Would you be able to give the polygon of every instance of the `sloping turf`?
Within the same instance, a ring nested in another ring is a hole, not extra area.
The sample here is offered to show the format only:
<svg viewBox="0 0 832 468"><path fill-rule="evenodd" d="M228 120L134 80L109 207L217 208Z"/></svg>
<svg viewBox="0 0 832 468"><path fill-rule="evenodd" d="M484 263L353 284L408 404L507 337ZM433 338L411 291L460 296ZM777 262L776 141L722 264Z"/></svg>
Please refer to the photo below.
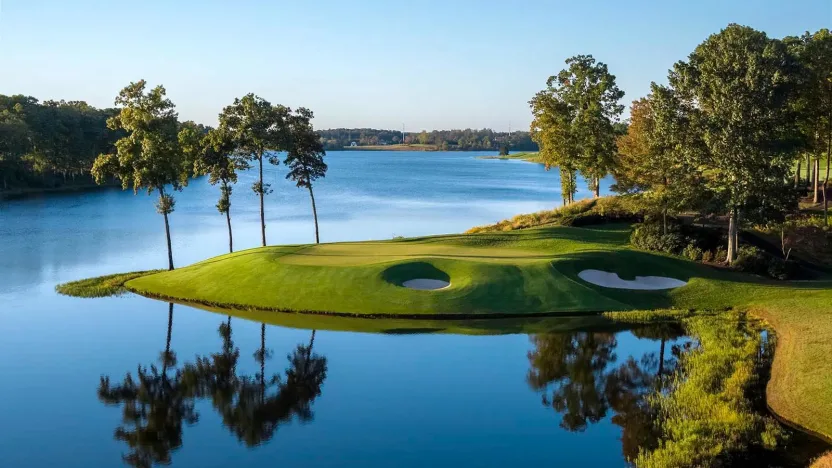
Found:
<svg viewBox="0 0 832 468"><path fill-rule="evenodd" d="M500 233L436 236L392 241L345 243L257 248L217 257L177 270L137 278L126 283L127 288L145 295L224 307L307 312L404 317L431 315L502 315L668 308L721 308L748 304L750 300L768 294L782 295L784 285L727 271L723 271L673 257L632 250L628 246L629 226L609 225L595 228L549 227ZM604 288L585 283L576 274L589 268L615 272L623 278L648 275L666 276L689 281L687 286L671 291L635 291ZM451 287L436 291L417 291L401 287L402 282L415 278L450 279ZM791 287L809 288L810 283Z"/></svg>

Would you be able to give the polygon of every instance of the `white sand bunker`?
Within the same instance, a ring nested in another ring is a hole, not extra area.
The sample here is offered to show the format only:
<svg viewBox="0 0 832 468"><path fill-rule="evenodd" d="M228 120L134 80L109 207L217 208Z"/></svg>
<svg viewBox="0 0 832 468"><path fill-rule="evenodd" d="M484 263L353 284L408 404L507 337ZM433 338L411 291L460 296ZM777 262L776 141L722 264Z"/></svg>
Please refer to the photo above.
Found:
<svg viewBox="0 0 832 468"><path fill-rule="evenodd" d="M678 288L687 284L688 282L672 278L656 276L636 276L634 281L625 280L621 279L618 274L604 271L590 269L581 271L578 275L581 279L590 283L604 287L620 289L647 290L658 290Z"/></svg>
<svg viewBox="0 0 832 468"><path fill-rule="evenodd" d="M418 290L435 290L442 289L446 288L450 286L450 282L442 280L432 279L412 279L403 282L402 285L407 288Z"/></svg>

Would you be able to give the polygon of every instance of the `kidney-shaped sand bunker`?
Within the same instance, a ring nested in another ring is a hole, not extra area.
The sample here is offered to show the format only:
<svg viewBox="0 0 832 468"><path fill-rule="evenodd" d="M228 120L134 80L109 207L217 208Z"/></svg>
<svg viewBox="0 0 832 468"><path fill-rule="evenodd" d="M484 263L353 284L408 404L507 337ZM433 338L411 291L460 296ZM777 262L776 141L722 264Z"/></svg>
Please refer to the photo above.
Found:
<svg viewBox="0 0 832 468"><path fill-rule="evenodd" d="M581 271L578 275L584 281L603 287L621 289L646 290L660 290L677 288L686 285L688 282L672 278L657 276L636 276L634 280L624 280L619 277L617 273L598 270L589 269Z"/></svg>

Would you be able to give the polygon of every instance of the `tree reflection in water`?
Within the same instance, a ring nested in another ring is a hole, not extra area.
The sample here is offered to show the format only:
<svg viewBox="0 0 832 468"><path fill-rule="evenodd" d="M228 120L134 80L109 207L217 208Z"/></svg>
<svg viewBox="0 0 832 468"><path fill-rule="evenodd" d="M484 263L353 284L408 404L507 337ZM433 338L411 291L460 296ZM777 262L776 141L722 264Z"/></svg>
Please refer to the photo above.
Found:
<svg viewBox="0 0 832 468"><path fill-rule="evenodd" d="M173 321L173 304L169 304L166 348L161 354L161 371L154 363L148 367L138 366L135 380L129 371L120 384L112 385L109 377L102 377L98 391L98 398L107 405L122 405L122 423L115 431L115 439L126 442L130 451L122 457L128 465L139 467L150 467L155 464L169 464L171 460L171 453L182 445L182 432L183 424L194 424L199 417L194 410L194 402L183 385L181 371L176 369L176 358L170 347Z"/></svg>
<svg viewBox="0 0 832 468"><path fill-rule="evenodd" d="M542 402L562 415L560 426L571 431L581 431L605 418L610 410L615 413L610 420L622 429L622 451L627 460L633 460L638 454L640 448L651 448L657 443L658 433L654 423L656 418L646 400L647 395L657 389L661 389L664 377L672 373L680 350L677 345L667 357L666 348L667 343L685 335L681 325L669 323L642 327L631 331L637 338L660 341L658 352L647 353L639 358L629 357L622 363L616 366L617 356L614 351L618 343L614 333L582 332L534 335L530 338L535 348L528 353L530 368L526 380L532 389L542 394Z"/></svg>
<svg viewBox="0 0 832 468"><path fill-rule="evenodd" d="M261 345L254 358L260 365L260 372L253 375L239 375L237 369L240 353L232 338L231 316L217 329L223 342L219 352L204 356L197 356L194 361L177 368L175 353L170 349L173 320L173 304L170 304L166 346L161 355L161 369L152 363L149 367L138 366L136 379L129 372L121 383L112 386L110 376L102 376L98 393L99 399L106 405L122 405L122 423L115 431L115 439L128 443L129 451L123 458L128 465L139 467L150 467L156 464L170 464L172 453L182 446L183 425L196 423L199 417L194 408L196 399L207 399L222 418L223 424L242 442L251 447L270 441L279 426L291 422L295 417L303 423L313 419L312 404L319 395L327 372L327 359L313 352L315 330L307 344L300 344L287 356L288 366L282 374L266 375L266 361L270 354L265 345L265 324L261 328Z"/></svg>

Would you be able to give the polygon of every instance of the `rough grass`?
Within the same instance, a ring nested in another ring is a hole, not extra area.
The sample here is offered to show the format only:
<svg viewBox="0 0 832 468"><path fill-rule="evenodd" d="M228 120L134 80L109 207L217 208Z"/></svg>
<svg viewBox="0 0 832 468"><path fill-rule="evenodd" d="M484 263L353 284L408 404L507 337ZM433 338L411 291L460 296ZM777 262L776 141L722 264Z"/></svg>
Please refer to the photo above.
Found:
<svg viewBox="0 0 832 468"><path fill-rule="evenodd" d="M814 461L810 468L832 468L832 452L828 452L828 453Z"/></svg>
<svg viewBox="0 0 832 468"><path fill-rule="evenodd" d="M529 214L522 214L494 224L475 227L465 232L469 234L488 232L504 232L543 226L572 226L597 224L613 220L628 221L643 218L643 207L637 196L612 196L586 200L582 200L575 203L551 210L546 210Z"/></svg>
<svg viewBox="0 0 832 468"><path fill-rule="evenodd" d="M777 299L760 299L750 306L751 312L769 322L777 332L778 340L771 378L768 384L768 403L773 411L781 417L832 441L832 352L832 293L827 287L797 292Z"/></svg>
<svg viewBox="0 0 832 468"><path fill-rule="evenodd" d="M662 441L655 450L641 453L635 462L637 467L654 468L693 466L721 466L729 464L734 454L741 454L748 451L773 450L782 443L783 435L774 419L757 413L752 399L761 392L758 379L758 371L765 363L761 356L761 329L753 323L737 322L737 316L729 320L711 317L698 317L684 320L685 328L698 342L697 347L682 354L677 372L672 375L667 388L655 393L650 400L651 405L657 409Z"/></svg>
<svg viewBox="0 0 832 468"><path fill-rule="evenodd" d="M61 284L56 286L56 291L61 294L69 296L89 298L102 297L117 295L126 292L124 288L124 283L128 281L142 276L161 272L162 270L152 270L148 271L144 271L116 274L108 275L76 281Z"/></svg>

